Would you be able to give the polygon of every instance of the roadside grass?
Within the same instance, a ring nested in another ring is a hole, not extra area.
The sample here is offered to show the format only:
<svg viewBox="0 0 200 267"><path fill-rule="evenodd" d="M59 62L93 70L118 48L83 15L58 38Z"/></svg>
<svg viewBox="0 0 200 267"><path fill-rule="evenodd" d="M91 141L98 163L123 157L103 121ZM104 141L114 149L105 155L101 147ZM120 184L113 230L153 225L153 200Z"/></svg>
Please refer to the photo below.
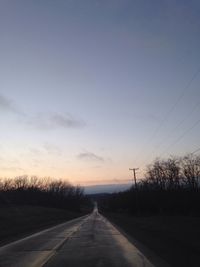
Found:
<svg viewBox="0 0 200 267"><path fill-rule="evenodd" d="M126 233L154 252L157 255L167 262L170 266L179 267L196 267L200 266L200 218L198 217L167 216L134 217L126 214L108 213L103 214L112 222L117 225Z"/></svg>
<svg viewBox="0 0 200 267"><path fill-rule="evenodd" d="M63 209L50 208L38 206L0 206L0 246L10 242L34 233L41 230L72 219L85 215L86 213L68 211Z"/></svg>

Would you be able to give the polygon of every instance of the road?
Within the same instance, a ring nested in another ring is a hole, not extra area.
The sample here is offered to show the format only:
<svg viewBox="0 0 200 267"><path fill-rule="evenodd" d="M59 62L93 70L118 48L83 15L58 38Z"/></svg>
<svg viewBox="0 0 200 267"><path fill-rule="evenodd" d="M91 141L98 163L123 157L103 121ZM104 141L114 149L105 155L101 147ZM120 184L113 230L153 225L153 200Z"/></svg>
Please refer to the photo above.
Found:
<svg viewBox="0 0 200 267"><path fill-rule="evenodd" d="M42 266L47 267L113 267L154 267L137 248L127 240L127 238L123 235L106 219L98 213L97 209L94 209L93 213L89 215L61 224L7 245L0 247L0 267L38 267Z"/></svg>

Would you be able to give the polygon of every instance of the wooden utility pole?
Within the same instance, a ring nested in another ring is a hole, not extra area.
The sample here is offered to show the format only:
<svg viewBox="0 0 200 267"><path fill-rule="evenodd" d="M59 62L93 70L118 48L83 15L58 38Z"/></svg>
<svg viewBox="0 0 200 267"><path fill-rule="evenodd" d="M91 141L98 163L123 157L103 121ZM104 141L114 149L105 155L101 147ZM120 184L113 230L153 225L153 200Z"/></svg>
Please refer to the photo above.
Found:
<svg viewBox="0 0 200 267"><path fill-rule="evenodd" d="M138 168L131 168L133 169L129 168L130 171L133 171L134 176L134 180L135 188L137 191L137 187L136 174L136 170L140 169Z"/></svg>
<svg viewBox="0 0 200 267"><path fill-rule="evenodd" d="M138 191L136 177L136 170L140 169L138 168L131 168L133 169L129 168L130 171L133 171L134 177L135 188L134 192L135 198L136 211L139 216L140 211L139 204L139 200Z"/></svg>

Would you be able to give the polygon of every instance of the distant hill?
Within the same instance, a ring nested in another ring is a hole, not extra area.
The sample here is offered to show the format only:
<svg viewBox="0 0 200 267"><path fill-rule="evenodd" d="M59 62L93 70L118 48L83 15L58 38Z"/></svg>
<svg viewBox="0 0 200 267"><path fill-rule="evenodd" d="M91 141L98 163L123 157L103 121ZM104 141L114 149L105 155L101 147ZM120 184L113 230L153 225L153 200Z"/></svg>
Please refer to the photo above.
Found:
<svg viewBox="0 0 200 267"><path fill-rule="evenodd" d="M129 189L131 186L130 182L129 184L109 184L99 185L85 186L84 189L85 194L92 194L107 193L111 193L123 191Z"/></svg>

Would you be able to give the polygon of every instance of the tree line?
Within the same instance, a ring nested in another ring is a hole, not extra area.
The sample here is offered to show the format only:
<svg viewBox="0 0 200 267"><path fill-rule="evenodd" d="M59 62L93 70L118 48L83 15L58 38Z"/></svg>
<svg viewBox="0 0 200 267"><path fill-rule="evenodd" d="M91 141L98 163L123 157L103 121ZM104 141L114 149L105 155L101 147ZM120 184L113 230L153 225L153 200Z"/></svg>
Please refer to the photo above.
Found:
<svg viewBox="0 0 200 267"><path fill-rule="evenodd" d="M24 175L25 176L20 176L13 179L8 178L0 179L0 205L35 205L67 209L72 210L80 211L81 205L85 202L84 190L79 186L74 186L69 183L65 181L48 178L40 178L36 176L31 176L31 177Z"/></svg>
<svg viewBox="0 0 200 267"><path fill-rule="evenodd" d="M175 214L196 215L200 215L200 155L189 154L182 157L171 157L167 159L157 159L146 168L145 178L137 182L137 186L133 185L130 189L124 192L115 193L102 197L99 201L99 206L104 210L118 212L127 212L135 214Z"/></svg>

